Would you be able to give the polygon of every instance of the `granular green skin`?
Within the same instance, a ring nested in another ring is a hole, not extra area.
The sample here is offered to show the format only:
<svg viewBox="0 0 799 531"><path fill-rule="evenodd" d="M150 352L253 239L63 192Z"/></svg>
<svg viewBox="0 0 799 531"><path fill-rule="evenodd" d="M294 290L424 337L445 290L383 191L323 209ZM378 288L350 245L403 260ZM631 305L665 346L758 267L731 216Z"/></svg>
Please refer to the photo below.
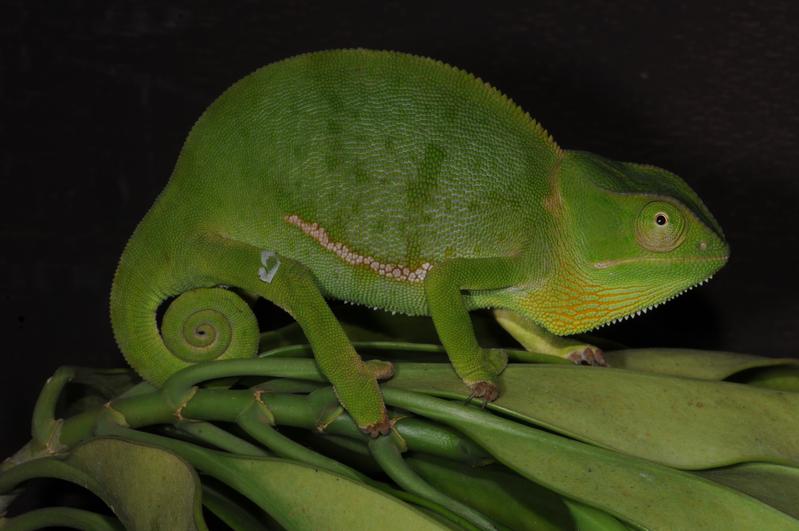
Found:
<svg viewBox="0 0 799 531"><path fill-rule="evenodd" d="M325 302L326 297L414 315L431 315L456 371L478 396L493 400L497 392L492 380L505 361L477 344L466 310L483 307L509 308L559 335L584 331L655 305L708 278L726 262L729 251L720 228L694 192L679 177L658 168L610 161L591 154L561 150L542 128L503 94L473 76L435 60L392 52L341 50L302 55L264 67L235 84L210 106L190 132L169 183L134 233L120 261L111 296L111 316L116 337L128 361L146 379L159 384L179 368L200 360L253 356L257 347L257 325L247 305L225 287L235 287L271 300L289 312L304 328L320 367L359 426L375 434L389 427L375 376L389 376L385 369L363 364ZM186 293L173 302L159 334L155 312L166 299Z"/></svg>

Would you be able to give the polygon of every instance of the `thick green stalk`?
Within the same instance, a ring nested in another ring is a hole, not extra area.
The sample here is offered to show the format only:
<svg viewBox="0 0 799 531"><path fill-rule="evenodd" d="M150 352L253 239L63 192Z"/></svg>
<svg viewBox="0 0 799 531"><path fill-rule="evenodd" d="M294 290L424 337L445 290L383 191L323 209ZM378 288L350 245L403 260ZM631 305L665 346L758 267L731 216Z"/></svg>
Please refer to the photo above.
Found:
<svg viewBox="0 0 799 531"><path fill-rule="evenodd" d="M228 432L209 422L183 420L177 423L176 426L179 431L189 434L201 441L213 445L218 448L225 451L241 455L262 456L269 456L269 453L262 448L255 445Z"/></svg>
<svg viewBox="0 0 799 531"><path fill-rule="evenodd" d="M204 484L202 499L203 505L227 525L235 531L268 531L270 528L258 521L255 517L246 510L217 489Z"/></svg>
<svg viewBox="0 0 799 531"><path fill-rule="evenodd" d="M32 437L34 444L44 448L51 453L57 451L58 437L57 430L60 422L55 418L55 410L58 400L64 387L75 376L75 368L65 366L59 368L53 376L48 379L38 397L32 416Z"/></svg>
<svg viewBox="0 0 799 531"><path fill-rule="evenodd" d="M369 447L372 455L389 477L403 489L441 505L457 514L470 523L472 528L490 531L497 531L497 526L482 514L468 506L444 494L433 487L416 474L405 462L402 457L401 452L393 436L375 438L369 441Z"/></svg>
<svg viewBox="0 0 799 531"><path fill-rule="evenodd" d="M238 423L241 428L257 441L271 450L280 457L297 461L321 468L329 470L358 481L362 481L366 479L363 475L351 468L341 463L307 448L295 442L278 432L271 424L272 420L271 415L263 410L267 407L255 401L239 415Z"/></svg>
<svg viewBox="0 0 799 531"><path fill-rule="evenodd" d="M159 391L136 393L113 401L105 406L65 419L60 429L58 444L68 448L92 436L101 416L111 414L121 417L126 425L134 428L158 424L171 424L185 419L228 422L236 422L239 414L253 400L254 390L195 389L192 384L187 388L178 389L172 396L183 396L176 405L173 400L165 400ZM396 428L408 444L409 448L460 461L475 463L490 461L490 457L477 446L450 429L419 419L403 418L396 423ZM319 428L318 421L335 396L329 387L307 396L300 396L265 393L264 397L278 424L314 430ZM218 362L201 366L203 377L214 379L255 366L266 376L281 376L310 380L321 379L312 360L274 359L245 361L250 367L241 367L241 360ZM325 432L364 440L364 436L347 415L339 415L332 418L324 428ZM52 418L52 408L41 406L39 417L44 427ZM51 404L57 387L45 386L47 395L41 404Z"/></svg>
<svg viewBox="0 0 799 531"><path fill-rule="evenodd" d="M32 531L47 528L72 528L81 530L104 531L124 531L124 526L115 518L84 510L67 507L49 507L30 511L15 517L6 519L0 517L0 527L5 531Z"/></svg>

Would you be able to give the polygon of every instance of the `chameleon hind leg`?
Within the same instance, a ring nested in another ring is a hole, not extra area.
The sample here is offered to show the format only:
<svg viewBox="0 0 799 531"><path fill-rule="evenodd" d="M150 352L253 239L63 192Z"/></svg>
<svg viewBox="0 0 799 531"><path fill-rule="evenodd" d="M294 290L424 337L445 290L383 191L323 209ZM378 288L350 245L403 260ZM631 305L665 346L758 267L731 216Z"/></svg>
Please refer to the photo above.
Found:
<svg viewBox="0 0 799 531"><path fill-rule="evenodd" d="M200 273L206 281L235 286L266 298L286 311L299 323L312 348L317 365L332 384L340 402L360 428L374 437L389 432L390 425L377 380L390 377L392 373L391 365L384 362L364 362L354 349L340 324L324 299L311 272L299 262L267 250L257 248L245 243L215 235L206 235L198 241L191 262L191 267L202 269Z"/></svg>
<svg viewBox="0 0 799 531"><path fill-rule="evenodd" d="M514 285L520 276L516 258L495 258L457 258L435 265L425 279L425 289L429 311L440 339L457 374L472 391L472 396L492 402L499 394L494 378L504 369L508 356L500 349L491 349L479 347L461 290L476 290L499 289Z"/></svg>

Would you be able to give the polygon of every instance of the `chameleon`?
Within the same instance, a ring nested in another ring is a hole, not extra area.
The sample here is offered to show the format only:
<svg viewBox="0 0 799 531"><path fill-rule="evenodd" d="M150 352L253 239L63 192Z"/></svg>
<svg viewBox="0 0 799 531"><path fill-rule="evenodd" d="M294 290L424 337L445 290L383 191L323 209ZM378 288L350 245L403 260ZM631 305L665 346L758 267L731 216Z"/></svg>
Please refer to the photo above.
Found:
<svg viewBox="0 0 799 531"><path fill-rule="evenodd" d="M232 85L206 109L187 135L170 179L125 246L113 280L109 309L115 338L128 363L146 380L158 386L179 369L204 361L256 356L259 327L244 293L268 299L286 311L302 328L320 370L333 385L338 400L360 429L374 437L388 433L391 427L378 382L393 375L390 362L362 361L327 302L333 299L406 314L430 316L453 369L475 397L488 401L498 398L497 377L508 361L504 350L480 347L468 312L486 308L509 312L528 321L541 344L574 361L602 365L601 352L561 339L643 312L710 278L729 258L729 247L719 224L694 191L679 176L655 166L611 160L589 152L562 149L539 123L501 92L472 74L433 59L390 51L347 49L306 53L264 66Z"/></svg>

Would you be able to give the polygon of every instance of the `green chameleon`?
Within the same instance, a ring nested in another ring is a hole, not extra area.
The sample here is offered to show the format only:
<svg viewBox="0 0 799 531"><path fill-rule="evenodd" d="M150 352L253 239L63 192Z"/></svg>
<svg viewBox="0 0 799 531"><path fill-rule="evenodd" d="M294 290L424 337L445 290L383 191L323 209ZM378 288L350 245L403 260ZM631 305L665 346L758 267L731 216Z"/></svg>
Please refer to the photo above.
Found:
<svg viewBox="0 0 799 531"><path fill-rule="evenodd" d="M582 363L603 365L601 350L554 337L583 332L646 310L709 278L727 261L729 250L719 225L692 189L676 175L652 166L612 161L589 153L561 149L537 122L500 92L474 76L435 60L394 52L339 49L302 55L263 67L232 86L207 109L189 133L170 180L128 242L117 269L111 295L111 316L115 337L127 360L145 379L159 386L175 371L198 361L255 356L259 329L250 307L236 292L262 296L283 308L300 324L314 352L316 362L359 427L375 437L391 428L377 381L393 374L390 362L362 362L327 304L325 297L413 315L430 315L457 374L479 399L494 400L498 394L494 379L507 363L503 351L479 346L467 311L480 308L503 309L541 326L533 331L544 349ZM159 325L157 311L168 301L168 306Z"/></svg>

